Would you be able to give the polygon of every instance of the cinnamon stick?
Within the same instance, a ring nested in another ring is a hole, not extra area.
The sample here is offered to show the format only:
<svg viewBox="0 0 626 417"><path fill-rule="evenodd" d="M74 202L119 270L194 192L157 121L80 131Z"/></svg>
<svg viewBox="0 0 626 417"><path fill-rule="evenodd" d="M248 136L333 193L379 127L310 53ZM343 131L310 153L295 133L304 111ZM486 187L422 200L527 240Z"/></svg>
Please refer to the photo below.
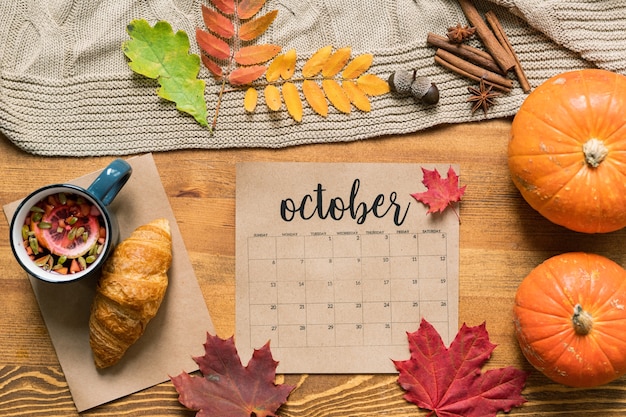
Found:
<svg viewBox="0 0 626 417"><path fill-rule="evenodd" d="M493 11L488 11L485 15L487 21L490 25L496 37L505 49L507 49L510 54L514 59L516 63L514 70L517 78L520 83L520 85L525 93L529 93L531 90L531 86L521 65L521 63L510 42L499 20Z"/></svg>
<svg viewBox="0 0 626 417"><path fill-rule="evenodd" d="M500 43L480 15L471 0L459 0L459 3L466 17L472 26L476 27L476 32L481 39L485 47L490 53L501 69L506 73L515 67L516 64L514 59L504 47Z"/></svg>
<svg viewBox="0 0 626 417"><path fill-rule="evenodd" d="M439 48L436 52L435 57L435 62L448 69L458 74L476 81L483 79L485 83L491 85L495 88L505 92L510 92L514 84L511 80L499 74L490 71L464 60L461 58L443 49Z"/></svg>
<svg viewBox="0 0 626 417"><path fill-rule="evenodd" d="M466 60L493 72L502 74L501 69L491 56L490 54L480 49L464 44L456 44L449 41L446 37L432 33L427 33L427 42L431 45L448 51Z"/></svg>

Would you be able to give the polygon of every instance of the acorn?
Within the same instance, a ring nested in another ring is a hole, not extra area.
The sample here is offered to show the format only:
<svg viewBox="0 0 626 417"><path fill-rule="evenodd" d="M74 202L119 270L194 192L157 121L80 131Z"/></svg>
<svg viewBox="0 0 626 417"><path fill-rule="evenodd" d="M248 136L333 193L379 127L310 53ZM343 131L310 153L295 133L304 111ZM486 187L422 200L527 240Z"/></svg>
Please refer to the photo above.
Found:
<svg viewBox="0 0 626 417"><path fill-rule="evenodd" d="M436 84L431 82L429 78L425 77L416 77L412 82L410 86L410 91L414 98L418 101L424 104L430 105L437 104L439 100L439 92L438 88Z"/></svg>
<svg viewBox="0 0 626 417"><path fill-rule="evenodd" d="M415 78L415 73L416 72L402 69L394 72L389 76L388 81L389 86L391 91L404 95L411 95L411 85Z"/></svg>

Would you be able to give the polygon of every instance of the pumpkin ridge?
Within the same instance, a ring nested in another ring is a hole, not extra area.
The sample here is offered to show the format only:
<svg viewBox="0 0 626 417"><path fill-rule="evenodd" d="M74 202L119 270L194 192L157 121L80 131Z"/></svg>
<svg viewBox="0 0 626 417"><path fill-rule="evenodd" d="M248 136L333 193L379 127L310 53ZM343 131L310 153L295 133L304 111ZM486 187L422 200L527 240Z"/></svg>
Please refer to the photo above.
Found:
<svg viewBox="0 0 626 417"><path fill-rule="evenodd" d="M590 337L587 334L588 339L586 339L587 343L592 342L593 344L591 348L587 349L588 351L593 350L596 356L601 354L604 359L604 361L611 369L612 373L616 373L616 369L613 363L612 357L608 355L605 350L602 343L599 343L598 338L594 335Z"/></svg>
<svg viewBox="0 0 626 417"><path fill-rule="evenodd" d="M536 121L540 121L544 126L544 128L547 127L556 132L560 133L564 136L574 141L578 144L582 143L582 139L577 136L579 135L573 134L577 130L570 131L566 131L561 128L563 127L551 122L545 118L545 113L541 114L531 111L526 108L520 108L518 114L522 113L526 113L536 119ZM567 127L571 126L569 123ZM571 118L571 115L567 115Z"/></svg>
<svg viewBox="0 0 626 417"><path fill-rule="evenodd" d="M626 127L626 121L620 126L615 126L612 132L606 130L616 123L611 118L615 113L619 113L621 111L626 111L622 106L615 106L616 98L616 92L619 92L619 84L620 78L613 76L610 91L610 98L604 102L605 104L601 109L596 106L592 106L589 101L591 96L587 88L587 84L586 79L584 84L587 91L586 97L593 121L597 123L593 126L597 134L593 135L604 142L607 147L612 144L612 140L622 128ZM617 110L611 110L617 107ZM605 116L601 118L598 116Z"/></svg>
<svg viewBox="0 0 626 417"><path fill-rule="evenodd" d="M564 197L561 192L571 184L585 185L581 187L575 187L579 190L586 190L594 188L600 189L602 185L600 179L595 171L602 167L591 167L581 158L582 165L579 169L573 168L575 171L567 181L557 189L550 190L550 198L536 202L536 210L540 212L546 211L551 211L549 207L551 203L557 205L561 203L555 203L555 199ZM592 217L587 217L587 227L592 225L594 229L598 230L605 220L600 216L596 216L595 221L591 221ZM584 202L578 202L583 205L582 209L575 205L570 208L569 213L580 213L584 212ZM606 171L611 167L611 171L615 170L611 163L602 165L604 170L602 177L606 179L609 175ZM621 175L622 180L622 184L626 184L626 175ZM579 194L581 191L568 191L568 194ZM606 198L606 192L602 195ZM602 206L606 208L606 203ZM611 217L615 217L613 214Z"/></svg>
<svg viewBox="0 0 626 417"><path fill-rule="evenodd" d="M545 356L554 358L551 362L558 367L558 364L566 362L570 354L572 349L577 349L573 345L577 343L577 339L571 332L567 332L563 338L558 339L558 343L553 343L552 347L545 352L547 352Z"/></svg>
<svg viewBox="0 0 626 417"><path fill-rule="evenodd" d="M530 341L526 336L526 339L529 345L534 345L539 343L543 343L552 339L555 339L561 342L565 339L571 336L569 333L571 330L570 328L566 327L566 323L562 325L557 327L563 327L563 329L558 331L551 334L540 337L534 338ZM523 327L527 330L525 333L529 331L532 333L534 329L545 329L546 326L531 326L527 324ZM562 319L561 317L558 318Z"/></svg>
<svg viewBox="0 0 626 417"><path fill-rule="evenodd" d="M612 294L610 297L606 297L602 303L592 306L592 308L598 316L603 317L610 313L610 310L617 308L622 311L624 311L623 317L612 319L603 319L597 323L606 323L614 321L622 320L626 320L626 289L623 287L626 287L626 279L624 279L614 292L615 295L620 293L624 295L623 304L620 308L615 305L615 299Z"/></svg>
<svg viewBox="0 0 626 417"><path fill-rule="evenodd" d="M613 321L614 322L619 322L625 319L618 319L616 320L597 320L594 322L595 324L593 331L594 335L597 334L602 336L602 338L608 338L613 339L616 345L623 345L622 347L626 350L626 341L619 337L615 336L611 332L607 332L605 329L607 324L614 325ZM615 333L620 333L620 331Z"/></svg>
<svg viewBox="0 0 626 417"><path fill-rule="evenodd" d="M624 148L623 142L626 142L626 119L623 124L619 126L612 132L606 135L605 142L608 147L619 147ZM618 152L622 152L622 150L615 150Z"/></svg>

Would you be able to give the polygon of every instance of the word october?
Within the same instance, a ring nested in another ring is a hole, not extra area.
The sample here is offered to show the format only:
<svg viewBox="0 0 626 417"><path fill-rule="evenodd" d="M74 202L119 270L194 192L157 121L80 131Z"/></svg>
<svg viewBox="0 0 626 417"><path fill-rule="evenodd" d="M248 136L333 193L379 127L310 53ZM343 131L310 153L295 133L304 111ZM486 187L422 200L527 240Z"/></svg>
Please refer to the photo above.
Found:
<svg viewBox="0 0 626 417"><path fill-rule="evenodd" d="M385 201L385 195L379 193L369 205L364 201L356 202L360 186L360 179L354 179L347 204L341 197L331 198L325 205L324 196L325 189L319 183L313 193L304 195L298 206L291 197L281 201L280 211L281 218L288 223L298 217L304 220L308 220L316 216L322 219L330 218L334 220L340 220L347 212L359 224L363 224L370 213L377 218L382 218L392 211L394 224L398 226L403 224L411 203L409 202L404 210L400 204L396 202L397 196L396 191L390 192L388 201Z"/></svg>

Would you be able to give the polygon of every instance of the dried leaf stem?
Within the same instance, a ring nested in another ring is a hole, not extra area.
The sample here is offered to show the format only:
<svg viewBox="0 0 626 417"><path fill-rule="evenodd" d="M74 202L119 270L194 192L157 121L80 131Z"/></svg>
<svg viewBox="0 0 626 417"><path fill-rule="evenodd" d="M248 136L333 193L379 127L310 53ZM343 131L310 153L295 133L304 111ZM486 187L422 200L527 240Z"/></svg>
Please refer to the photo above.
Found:
<svg viewBox="0 0 626 417"><path fill-rule="evenodd" d="M531 87L517 55L514 50L499 20L493 11L489 11L485 13L485 17L492 29L495 35L498 40L514 59L516 63L514 70L517 78L524 92L528 94L531 90Z"/></svg>
<svg viewBox="0 0 626 417"><path fill-rule="evenodd" d="M459 0L459 3L466 17L472 26L476 27L476 32L489 52L502 70L506 73L515 67L516 63L512 56L509 53L501 44L482 18L471 0Z"/></svg>
<svg viewBox="0 0 626 417"><path fill-rule="evenodd" d="M215 130L217 125L217 121L221 104L222 98L225 91L226 80L225 76L223 79L222 77L222 84L219 93L214 116L212 123L212 128L214 132Z"/></svg>

